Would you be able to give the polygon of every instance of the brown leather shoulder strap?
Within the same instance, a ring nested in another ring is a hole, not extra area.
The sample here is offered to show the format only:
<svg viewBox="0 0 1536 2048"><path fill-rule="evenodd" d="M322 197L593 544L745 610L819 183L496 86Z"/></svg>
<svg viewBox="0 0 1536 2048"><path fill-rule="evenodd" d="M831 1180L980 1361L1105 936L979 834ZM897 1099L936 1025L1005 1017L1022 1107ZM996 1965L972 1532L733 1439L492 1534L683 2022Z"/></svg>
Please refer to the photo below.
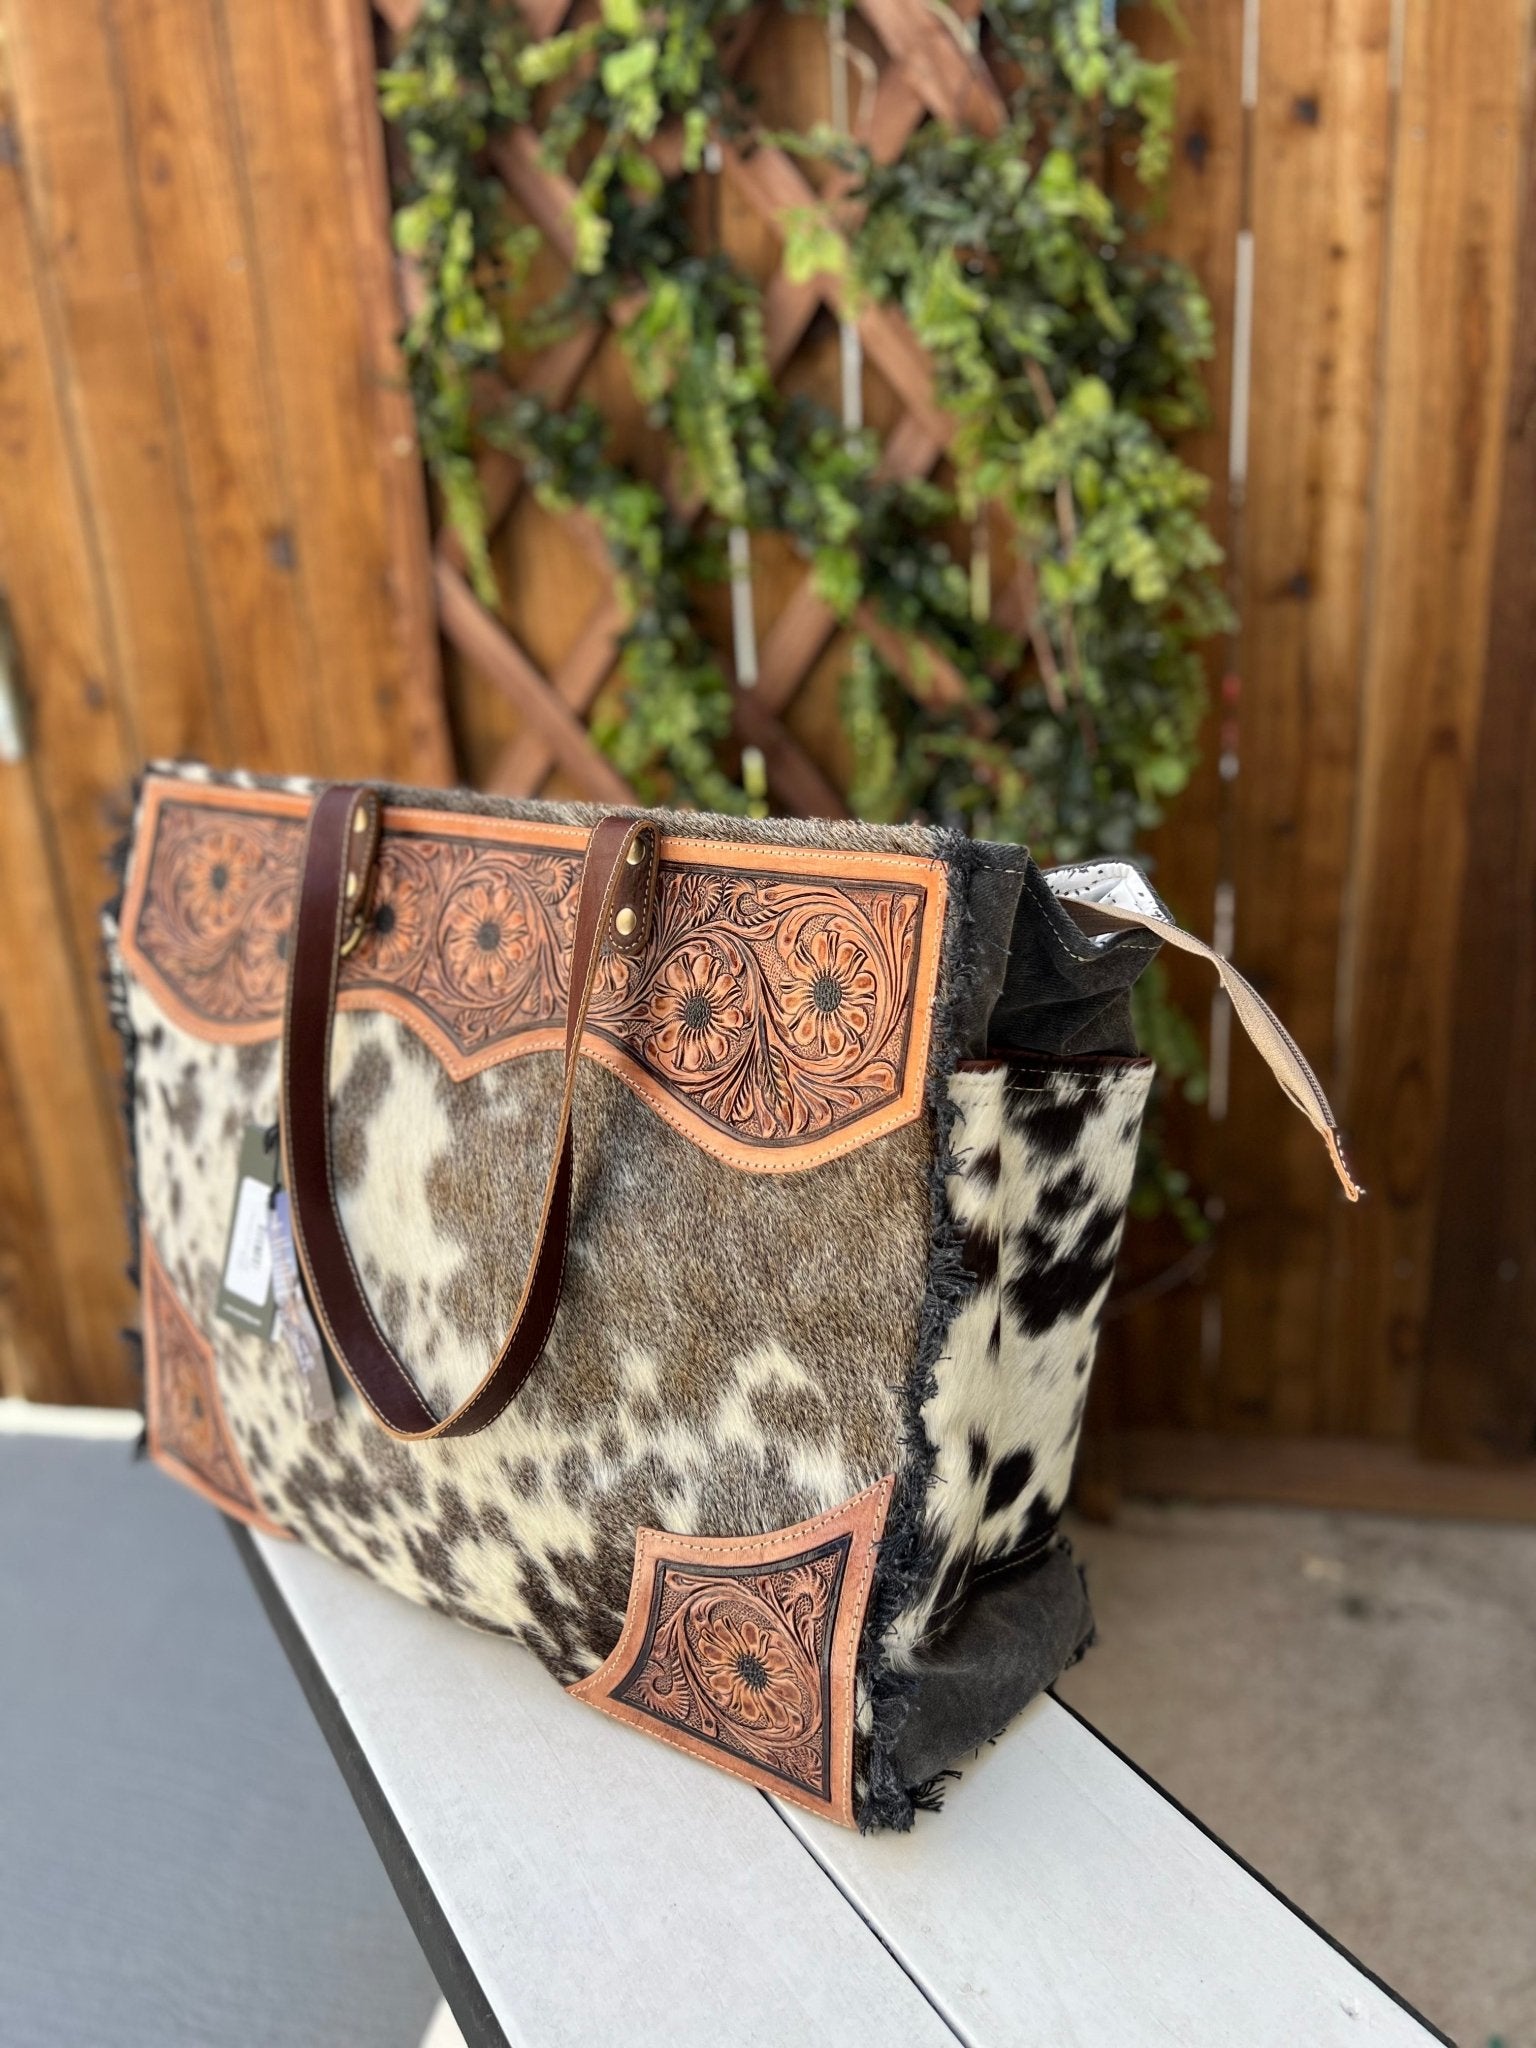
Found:
<svg viewBox="0 0 1536 2048"><path fill-rule="evenodd" d="M641 819L604 818L592 833L582 872L571 962L562 1098L537 1232L521 1298L503 1346L478 1386L452 1414L437 1418L375 1320L349 1249L336 1202L330 1135L329 1070L340 959L354 941L364 918L380 824L379 799L367 789L341 785L323 791L312 810L305 847L287 987L280 1124L295 1243L318 1320L339 1365L386 1430L408 1441L474 1433L502 1414L542 1355L558 1310L569 1230L573 1151L571 1121L580 1043L604 944L622 897L641 894L656 865L655 828ZM638 914L623 934L631 945L645 936Z"/></svg>

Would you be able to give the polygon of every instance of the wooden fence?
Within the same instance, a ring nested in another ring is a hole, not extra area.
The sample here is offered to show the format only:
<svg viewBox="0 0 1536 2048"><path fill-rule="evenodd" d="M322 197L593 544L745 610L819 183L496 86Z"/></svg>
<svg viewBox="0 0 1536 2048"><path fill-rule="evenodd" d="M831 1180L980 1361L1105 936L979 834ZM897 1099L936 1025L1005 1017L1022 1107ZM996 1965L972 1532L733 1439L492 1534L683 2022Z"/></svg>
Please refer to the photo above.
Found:
<svg viewBox="0 0 1536 2048"><path fill-rule="evenodd" d="M1530 141L1531 12L1523 0L1467 9L1450 0L1361 0L1247 9L1208 0L1188 9L1180 161L1168 229L1216 293L1222 344L1215 433L1203 457L1218 488L1242 622L1211 735L1216 776L1164 836L1165 881L1187 910L1204 903L1328 1076L1373 1199L1355 1211L1337 1202L1252 1058L1235 1052L1222 1116L1196 1134L1221 1221L1205 1287L1129 1319L1117 1387L1129 1483L1232 1484L1285 1496L1466 1503L1493 1497L1424 1470L1398 1447L1471 1461L1527 1460L1536 1444L1533 911L1533 555L1536 316Z"/></svg>
<svg viewBox="0 0 1536 2048"><path fill-rule="evenodd" d="M1136 9L1127 25L1182 60L1177 167L1158 237L1200 271L1219 319L1211 427L1192 452L1211 479L1241 624L1231 647L1215 650L1206 769L1157 845L1161 884L1189 923L1226 936L1332 1083L1373 1200L1349 1210L1256 1062L1215 1023L1213 1110L1182 1115L1177 1136L1217 1221L1208 1252L1142 1231L1110 1342L1095 1473L1130 1484L1536 1512L1536 1188L1534 728L1524 667L1536 642L1536 286L1528 115L1530 0L1183 1L1183 33ZM0 1371L9 1390L110 1397L124 1391L109 1330L123 1318L110 1071L91 964L100 857L142 755L183 751L263 766L445 777L448 722L470 779L505 788L618 790L579 722L610 668L621 615L593 538L496 476L501 618L477 608L445 543L429 563L414 441L387 343L392 316L366 18L356 0L107 0L86 31L35 0L1 0L0 264L0 574L35 715L28 758L0 769ZM760 546L753 567L765 676L744 715L787 807L832 810L848 771L834 700L841 644L789 553ZM922 58L927 9L890 0L864 8L892 134L954 100L949 34ZM771 15L740 54L775 121L826 115L825 30L809 16ZM865 332L868 412L914 469L940 459L944 430L905 337ZM726 245L771 276L784 166L728 167L720 216ZM837 345L814 295L776 285L769 332L786 379L829 386ZM599 332L529 372L558 394L590 393L638 433L614 347ZM516 147L500 166L522 205L557 223L559 194ZM448 648L445 721L429 624L434 576ZM1472 1481L1418 1453L1510 1466ZM1190 1009L1210 1014L1208 991L1180 976Z"/></svg>
<svg viewBox="0 0 1536 2048"><path fill-rule="evenodd" d="M9 694L25 699L24 745L0 775L0 1386L48 1398L134 1399L119 1330L137 1316L126 1286L116 1057L99 982L98 912L112 889L105 856L127 819L132 780L146 757L189 755L285 770L450 775L425 554L425 509L414 432L393 359L393 293L367 19L344 0L225 6L202 0L114 0L84 13L31 0L4 0L0 23L0 585L10 629Z"/></svg>

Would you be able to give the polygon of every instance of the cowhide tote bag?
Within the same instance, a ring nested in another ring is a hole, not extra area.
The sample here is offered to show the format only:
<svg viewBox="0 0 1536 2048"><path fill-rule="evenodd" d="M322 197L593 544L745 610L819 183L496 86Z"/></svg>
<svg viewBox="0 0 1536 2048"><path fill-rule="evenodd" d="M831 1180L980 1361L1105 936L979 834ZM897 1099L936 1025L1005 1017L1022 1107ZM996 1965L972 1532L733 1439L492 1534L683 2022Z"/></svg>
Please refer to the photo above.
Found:
<svg viewBox="0 0 1536 2048"><path fill-rule="evenodd" d="M126 1049L139 1233L148 1447L160 1465L237 1517L318 1547L409 1597L527 1647L580 1701L752 1784L851 1826L905 1828L948 1767L996 1732L1085 1645L1092 1623L1059 1525L1152 1073L1133 1038L1128 993L1163 941L1188 946L1134 867L1114 860L1044 874L1024 851L925 828L727 818L262 780L178 765L144 779L108 935L115 1009ZM1217 962L1240 1016L1350 1183L1326 1101L1294 1043L1231 968Z"/></svg>

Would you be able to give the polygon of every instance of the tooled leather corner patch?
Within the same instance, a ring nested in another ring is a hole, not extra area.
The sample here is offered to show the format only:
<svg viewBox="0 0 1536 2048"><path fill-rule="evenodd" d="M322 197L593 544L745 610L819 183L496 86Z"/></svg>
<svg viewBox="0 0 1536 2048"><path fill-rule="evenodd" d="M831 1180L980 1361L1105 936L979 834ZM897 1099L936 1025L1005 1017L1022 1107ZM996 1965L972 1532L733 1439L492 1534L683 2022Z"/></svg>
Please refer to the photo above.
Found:
<svg viewBox="0 0 1536 2048"><path fill-rule="evenodd" d="M734 1166L754 1171L800 1171L914 1119L921 1112L947 886L942 862L919 857L666 837L661 841L651 938L640 954L605 953L582 1047L685 1135ZM584 833L579 827L387 808L369 928L341 972L339 1008L390 1011L427 1041L454 1079L562 1042ZM152 780L146 786L122 938L128 964L181 1026L203 1038L243 1044L278 1034L307 801L299 795Z"/></svg>
<svg viewBox="0 0 1536 2048"><path fill-rule="evenodd" d="M889 1476L829 1513L759 1538L705 1538L640 1529L623 1634L603 1665L568 1690L601 1711L766 1790L851 1827L855 1664L878 1545L894 1484Z"/></svg>
<svg viewBox="0 0 1536 2048"><path fill-rule="evenodd" d="M145 1407L148 1450L155 1463L232 1515L273 1535L285 1534L260 1509L229 1430L216 1382L212 1350L181 1300L146 1229L140 1238L145 1361Z"/></svg>

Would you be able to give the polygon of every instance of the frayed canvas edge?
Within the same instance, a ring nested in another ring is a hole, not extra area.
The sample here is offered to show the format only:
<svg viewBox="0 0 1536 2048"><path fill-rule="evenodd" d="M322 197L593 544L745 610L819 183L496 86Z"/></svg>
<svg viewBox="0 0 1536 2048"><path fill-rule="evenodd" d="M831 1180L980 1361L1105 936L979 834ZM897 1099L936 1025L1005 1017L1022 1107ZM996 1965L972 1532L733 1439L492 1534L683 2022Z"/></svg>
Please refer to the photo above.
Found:
<svg viewBox="0 0 1536 2048"><path fill-rule="evenodd" d="M1057 1677L1077 1664L1097 1645L1098 1638L1097 1621L1094 1613L1086 1565L1075 1556L1069 1539L1063 1534L1059 1540L1072 1558L1082 1591L1086 1618L1085 1630L1076 1647L1066 1661Z"/></svg>
<svg viewBox="0 0 1536 2048"><path fill-rule="evenodd" d="M109 850L105 862L116 888L102 908L99 919L103 943L102 981L110 1019L123 1052L119 1107L125 1130L127 1169L123 1211L129 1243L124 1271L133 1291L142 1304L141 1238L137 1130L136 1070L138 1039L130 1012L127 977L121 950L121 917L137 833L144 776L135 777L130 790L129 825ZM143 1405L145 1382L143 1329L124 1329L120 1335ZM139 1436L136 1455L143 1456L147 1450L147 1421Z"/></svg>
<svg viewBox="0 0 1536 2048"><path fill-rule="evenodd" d="M958 1111L947 1086L961 1053L956 1020L964 1015L976 966L970 884L988 857L977 844L957 834L946 834L943 852L949 876L949 908L940 973L940 1002L933 1021L928 1111L934 1141L929 1179L930 1229L927 1280L912 1367L902 1392L903 1454L879 1552L861 1648L860 1688L868 1707L868 1729L861 1744L863 1787L856 1814L861 1832L910 1830L917 1810L935 1811L942 1797L938 1782L908 1788L894 1760L894 1748L919 1677L894 1663L888 1645L896 1623L930 1583L936 1562L927 1532L929 1493L938 1454L922 1412L937 1390L937 1367L955 1316L975 1292L978 1284L965 1259L963 1230L951 1210L947 1184L956 1167L952 1134Z"/></svg>

